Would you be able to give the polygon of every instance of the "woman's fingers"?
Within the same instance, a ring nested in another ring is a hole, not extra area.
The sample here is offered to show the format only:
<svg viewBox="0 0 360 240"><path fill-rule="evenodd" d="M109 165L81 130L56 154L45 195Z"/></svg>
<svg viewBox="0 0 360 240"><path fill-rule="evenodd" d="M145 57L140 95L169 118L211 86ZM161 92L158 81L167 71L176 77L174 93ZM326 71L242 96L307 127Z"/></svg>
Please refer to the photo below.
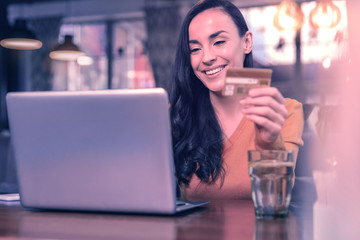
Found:
<svg viewBox="0 0 360 240"><path fill-rule="evenodd" d="M254 106L247 108L243 109L243 114L246 116L251 116L253 115L265 118L270 121L281 125L283 124L286 118L287 113L286 109L280 111L283 113L280 113L269 107L265 106Z"/></svg>
<svg viewBox="0 0 360 240"><path fill-rule="evenodd" d="M268 114L271 115L275 114L280 115L285 118L286 118L288 113L287 112L285 105L278 102L274 99L272 97L266 96L260 96L262 97L251 98L247 98L241 101L241 103L244 107L243 108L243 113L246 114L257 114L264 115Z"/></svg>
<svg viewBox="0 0 360 240"><path fill-rule="evenodd" d="M287 103L279 91L276 88L270 87L268 88L263 88L251 89L248 97L240 101L243 107L242 111L245 117L250 120L254 122L259 129L262 140L268 142L275 141L279 135L286 118L287 118L288 114L285 104Z"/></svg>
<svg viewBox="0 0 360 240"><path fill-rule="evenodd" d="M250 98L255 98L263 96L267 96L271 97L279 103L281 104L285 104L286 103L285 100L277 88L271 87L267 87L263 88L255 88L250 90L248 94Z"/></svg>
<svg viewBox="0 0 360 240"><path fill-rule="evenodd" d="M282 128L282 124L278 124L264 117L263 117L256 115L248 115L245 117L249 120L253 121L258 127L258 129L260 133L261 139L266 142L271 142L275 141L280 133Z"/></svg>

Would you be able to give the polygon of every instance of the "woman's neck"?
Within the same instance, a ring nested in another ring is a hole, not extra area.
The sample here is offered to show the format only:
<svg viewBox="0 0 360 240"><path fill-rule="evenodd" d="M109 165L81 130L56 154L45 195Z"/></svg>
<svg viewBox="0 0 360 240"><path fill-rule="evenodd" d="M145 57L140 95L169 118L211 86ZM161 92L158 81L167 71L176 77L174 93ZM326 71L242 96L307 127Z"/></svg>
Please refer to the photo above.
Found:
<svg viewBox="0 0 360 240"><path fill-rule="evenodd" d="M243 117L241 110L242 106L240 104L240 98L236 96L232 97L225 97L218 94L219 93L210 92L210 99L218 120L221 128L226 139L230 137L236 129Z"/></svg>

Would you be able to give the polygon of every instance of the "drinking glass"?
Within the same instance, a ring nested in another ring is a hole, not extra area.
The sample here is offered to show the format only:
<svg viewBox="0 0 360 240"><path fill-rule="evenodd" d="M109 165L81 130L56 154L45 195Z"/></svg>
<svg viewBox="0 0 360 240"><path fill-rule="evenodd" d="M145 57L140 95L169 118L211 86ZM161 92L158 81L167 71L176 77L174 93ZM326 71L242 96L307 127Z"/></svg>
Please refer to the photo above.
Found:
<svg viewBox="0 0 360 240"><path fill-rule="evenodd" d="M248 161L249 173L251 180L252 197L255 209L255 214L257 219L266 219L283 218L287 217L291 196L294 174L294 155L293 151L279 150L248 150Z"/></svg>

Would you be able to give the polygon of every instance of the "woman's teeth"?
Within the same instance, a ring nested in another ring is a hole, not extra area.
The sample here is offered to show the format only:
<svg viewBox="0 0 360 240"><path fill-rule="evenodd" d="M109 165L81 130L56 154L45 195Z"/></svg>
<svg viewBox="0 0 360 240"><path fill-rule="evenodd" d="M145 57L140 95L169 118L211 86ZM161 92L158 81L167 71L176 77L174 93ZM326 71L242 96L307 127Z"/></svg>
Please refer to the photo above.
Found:
<svg viewBox="0 0 360 240"><path fill-rule="evenodd" d="M223 68L224 67L219 67L212 70L206 71L205 70L205 74L208 75L212 75L216 73L221 71Z"/></svg>

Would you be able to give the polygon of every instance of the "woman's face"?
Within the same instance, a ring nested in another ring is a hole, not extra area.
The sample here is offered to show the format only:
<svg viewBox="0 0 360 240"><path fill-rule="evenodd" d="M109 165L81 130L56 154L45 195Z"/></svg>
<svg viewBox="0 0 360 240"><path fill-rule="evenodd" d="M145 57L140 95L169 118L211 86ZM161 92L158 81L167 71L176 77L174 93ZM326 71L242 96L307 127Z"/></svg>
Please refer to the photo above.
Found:
<svg viewBox="0 0 360 240"><path fill-rule="evenodd" d="M203 11L193 18L189 26L189 41L191 64L193 70L195 74L210 91L216 92L221 91L224 85L226 74L226 70L231 67L243 67L244 55L245 54L250 52L252 47L252 34L248 31L245 36L241 38L238 29L230 16L220 8L214 8Z"/></svg>

